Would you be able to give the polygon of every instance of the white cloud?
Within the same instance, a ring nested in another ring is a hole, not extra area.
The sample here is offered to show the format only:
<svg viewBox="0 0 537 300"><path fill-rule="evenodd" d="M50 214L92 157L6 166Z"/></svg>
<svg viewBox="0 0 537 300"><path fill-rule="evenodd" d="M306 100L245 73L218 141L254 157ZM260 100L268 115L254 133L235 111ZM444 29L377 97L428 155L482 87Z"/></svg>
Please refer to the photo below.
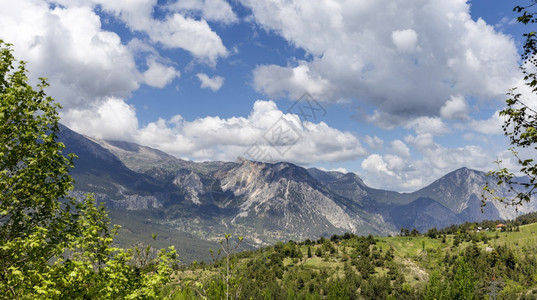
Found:
<svg viewBox="0 0 537 300"><path fill-rule="evenodd" d="M362 161L362 168L366 173L364 177L368 184L375 188L392 189L400 191L414 191L425 186L433 181L449 172L461 167L466 167L479 170L488 170L493 167L493 153L487 149L474 145L468 145L463 147L453 148L445 147L436 143L431 134L421 134L414 136L406 136L405 141L417 151L415 156L421 155L421 157L416 159L406 156L406 152L403 147L404 143L402 141L396 142L392 142L392 151L394 150L395 154L388 154L384 155L372 154ZM401 148L398 152L397 148Z"/></svg>
<svg viewBox="0 0 537 300"><path fill-rule="evenodd" d="M74 108L83 109L104 103L109 97L126 99L143 83L162 89L181 73L159 56L156 46L160 45L166 48L181 48L191 53L196 60L215 65L218 58L227 56L228 52L221 39L210 27L204 19L198 20L175 12L169 13L162 18L156 19L153 14L157 0L143 1L66 0L46 1L33 0L31 1L4 1L0 14L0 38L13 44L17 57L28 62L32 82L36 82L37 76L47 76L50 86L46 92L59 101L66 110ZM122 42L118 34L103 29L101 17L104 13L96 14L96 8L104 11L105 18L116 18L115 21L122 22L136 34L142 32L127 45ZM226 9L230 5L220 0L204 0L203 10L212 15L211 19L228 22L232 20ZM135 61L146 61L148 69L141 72ZM220 9L221 16L216 12Z"/></svg>
<svg viewBox="0 0 537 300"><path fill-rule="evenodd" d="M195 58L208 63L214 65L219 57L224 57L229 54L221 39L210 27L207 23L205 19L198 19L188 16L192 12L188 10L179 12L170 11L161 18L155 18L154 15L158 2L157 0L132 1L133 0L116 0L112 1L104 0L57 0L52 2L58 3L69 9L76 7L84 7L92 10L98 8L110 14L125 24L132 32L139 32L147 34L150 41L154 43L158 43L168 48L178 48L183 49L191 53ZM211 11L219 8L222 9L220 15L227 16L225 5L221 0L212 0L201 6ZM191 8L195 11L195 7Z"/></svg>
<svg viewBox="0 0 537 300"><path fill-rule="evenodd" d="M127 47L121 43L119 36L115 33L102 30L99 17L88 7L81 7L65 8L57 7L50 9L48 3L43 1L8 1L3 3L0 12L0 38L14 44L14 49L17 57L27 61L31 76L47 76L51 85L47 92L58 101L67 109L78 106L84 106L108 97L126 97L139 86L138 75L134 59Z"/></svg>
<svg viewBox="0 0 537 300"><path fill-rule="evenodd" d="M382 148L384 141L378 137L376 136L370 137L372 136L366 135L364 138L364 142L372 149L373 149L377 150Z"/></svg>
<svg viewBox="0 0 537 300"><path fill-rule="evenodd" d="M468 120L468 106L465 100L462 96L451 96L451 98L442 106L440 110L440 114L443 118L455 120Z"/></svg>
<svg viewBox="0 0 537 300"><path fill-rule="evenodd" d="M194 13L199 14L205 19L209 21L216 21L221 22L227 24L234 23L238 21L238 19L231 7L226 1L222 0L182 0L166 5L169 10L185 13Z"/></svg>
<svg viewBox="0 0 537 300"><path fill-rule="evenodd" d="M387 163L384 161L383 157L377 154L372 154L362 161L361 166L365 171L372 173L378 176L386 175L391 177L395 177L396 175L393 171L389 170L388 167Z"/></svg>
<svg viewBox="0 0 537 300"><path fill-rule="evenodd" d="M338 168L336 168L328 170L329 171L339 172L345 174L349 173L349 172L346 168L340 167Z"/></svg>
<svg viewBox="0 0 537 300"><path fill-rule="evenodd" d="M197 76L201 83L201 88L209 88L213 91L218 91L222 86L224 82L224 78L220 76L210 77L207 75L203 73L199 73L195 76Z"/></svg>
<svg viewBox="0 0 537 300"><path fill-rule="evenodd" d="M398 50L402 52L412 52L416 50L416 45L418 41L418 35L415 30L409 29L403 30L397 30L392 32L392 40Z"/></svg>
<svg viewBox="0 0 537 300"><path fill-rule="evenodd" d="M403 141L396 139L398 140L393 140L391 143L391 151L400 156L407 158L410 156L410 150L407 146Z"/></svg>
<svg viewBox="0 0 537 300"><path fill-rule="evenodd" d="M203 10L203 15L207 20L220 21L226 23L233 23L239 21L235 14L232 10L230 5L224 0L205 0Z"/></svg>
<svg viewBox="0 0 537 300"><path fill-rule="evenodd" d="M278 96L283 96L287 91L291 98L297 99L305 93L306 91L319 100L326 100L323 94L328 90L329 84L328 80L322 78L318 75L312 73L306 62L300 62L300 65L292 68L276 66L276 65L259 66L254 71L254 80L253 84L255 88L269 95Z"/></svg>
<svg viewBox="0 0 537 300"><path fill-rule="evenodd" d="M143 74L143 81L147 84L154 87L163 88L170 83L176 78L180 76L180 72L175 69L175 68L170 66L166 66L158 62L154 59L149 58L148 63L148 68Z"/></svg>
<svg viewBox="0 0 537 300"><path fill-rule="evenodd" d="M226 57L228 52L221 39L209 26L205 20L197 20L187 17L186 18L180 14L176 13L162 21L158 20L150 20L149 24L144 24L134 29L146 32L153 42L157 42L168 48L182 48L192 53L195 57L212 65L216 65L216 60L220 57Z"/></svg>
<svg viewBox="0 0 537 300"><path fill-rule="evenodd" d="M447 127L440 118L436 117L420 117L409 121L405 126L405 128L412 129L418 134L430 133L434 135L440 135L445 133L449 131Z"/></svg>
<svg viewBox="0 0 537 300"><path fill-rule="evenodd" d="M65 124L70 128L75 131L89 136L114 140L133 141L136 135L138 128L138 122L135 110L133 106L126 104L123 100L116 98L109 98L99 105L94 105L84 109L72 109L61 113L61 122Z"/></svg>
<svg viewBox="0 0 537 300"><path fill-rule="evenodd" d="M62 122L77 132L100 138L126 140L153 147L177 156L197 160L222 160L231 161L241 156L251 159L294 162L300 164L347 161L364 156L366 153L359 141L353 134L335 129L322 122L316 123L301 121L297 115L285 113L278 109L274 102L258 100L254 105L249 117L233 117L225 119L218 117L206 117L189 121L178 115L168 120L160 119L139 129L134 108L117 99L110 99L98 107L84 110L74 110L62 115ZM252 156L253 145L270 156ZM290 134L298 139L284 140ZM275 135L282 134L281 138Z"/></svg>
<svg viewBox="0 0 537 300"><path fill-rule="evenodd" d="M406 136L405 141L417 148L417 149L424 157L422 164L426 164L438 173L445 173L452 169L460 167L466 167L480 169L490 166L491 162L489 153L479 146L473 145L468 145L463 147L453 148L447 148L435 142L430 134L419 134L415 136Z"/></svg>
<svg viewBox="0 0 537 300"><path fill-rule="evenodd" d="M473 130L477 132L489 135L493 134L498 135L503 134L503 131L502 127L505 121L504 118L499 115L499 111L496 111L489 119L483 120L472 120L469 125L469 129Z"/></svg>
<svg viewBox="0 0 537 300"><path fill-rule="evenodd" d="M374 121L383 122L384 127L398 126L419 116L436 116L450 95L469 95L479 99L501 99L519 73L517 61L518 55L513 39L497 31L482 20L471 20L467 0L416 0L401 2L375 1L319 1L313 6L306 1L242 0L243 4L252 10L252 19L266 29L280 35L293 45L306 51L312 57L307 61L290 61L285 65L260 65L254 72L254 88L271 96L280 96L288 93L292 98L316 88L315 97L325 101L339 101L343 99L362 101L377 109Z"/></svg>

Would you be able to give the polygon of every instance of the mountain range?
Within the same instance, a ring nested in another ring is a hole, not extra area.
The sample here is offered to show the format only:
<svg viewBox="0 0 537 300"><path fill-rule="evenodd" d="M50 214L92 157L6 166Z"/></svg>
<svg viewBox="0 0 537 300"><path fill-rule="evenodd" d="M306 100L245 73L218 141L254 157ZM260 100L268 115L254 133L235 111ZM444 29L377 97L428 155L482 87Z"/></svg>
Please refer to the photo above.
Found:
<svg viewBox="0 0 537 300"><path fill-rule="evenodd" d="M113 222L124 226L126 232L139 234L144 228L164 231L169 235L167 243L174 244L173 233L201 241L217 241L226 233L244 236L246 245L254 247L282 240L299 240L349 232L362 235L385 235L398 233L402 227L424 232L432 227L440 228L458 223L488 219L512 219L518 214L537 210L535 200L516 210L496 201L487 201L483 208L481 203L483 187L490 179L482 172L464 168L453 171L420 190L410 193L402 193L368 187L358 175L311 168L307 169L287 162L267 163L244 160L233 162L195 162L181 159L152 148L127 142L104 140L81 135L62 125L59 138L66 146L65 153L73 153L78 156L71 174L75 181L74 196L80 198L86 193L93 193L97 200L104 202L110 211ZM507 188L496 187L498 195L510 197ZM188 245L182 245L189 252Z"/></svg>

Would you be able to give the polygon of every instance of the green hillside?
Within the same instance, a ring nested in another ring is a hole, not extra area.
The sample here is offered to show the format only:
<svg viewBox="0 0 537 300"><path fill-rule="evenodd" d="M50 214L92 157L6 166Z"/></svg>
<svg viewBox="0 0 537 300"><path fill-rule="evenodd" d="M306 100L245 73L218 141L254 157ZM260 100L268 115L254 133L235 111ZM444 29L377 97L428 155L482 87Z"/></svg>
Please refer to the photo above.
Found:
<svg viewBox="0 0 537 300"><path fill-rule="evenodd" d="M468 223L441 231L434 229L423 235L413 231L414 236L372 237L361 237L349 234L313 241L278 243L273 246L251 251L243 251L232 255L230 260L229 297L241 299L495 299L537 299L537 223L522 225L518 222L509 222L506 230L495 229L496 222ZM175 271L173 283L162 294L173 299L226 299L226 257L221 255L219 259L209 264L202 262L184 266ZM230 239L231 248L237 241ZM446 230L456 232L452 234L444 234ZM488 229L482 225L495 225Z"/></svg>

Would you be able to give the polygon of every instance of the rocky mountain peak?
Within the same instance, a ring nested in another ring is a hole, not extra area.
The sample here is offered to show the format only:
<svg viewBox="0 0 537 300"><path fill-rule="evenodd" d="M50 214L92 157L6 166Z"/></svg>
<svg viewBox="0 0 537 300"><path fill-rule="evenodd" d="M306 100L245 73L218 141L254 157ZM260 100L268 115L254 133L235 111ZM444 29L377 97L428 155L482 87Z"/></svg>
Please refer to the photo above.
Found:
<svg viewBox="0 0 537 300"><path fill-rule="evenodd" d="M480 194L487 179L483 173L465 168L458 169L437 180L427 187L412 193L400 193L368 187L357 174L322 170L314 168L306 169L288 162L268 163L245 160L237 162L195 162L182 160L155 149L126 142L90 139L62 127L60 138L67 146L66 153L73 152L80 157L73 172L76 192L93 192L113 208L125 210L147 210L138 215L153 214L160 223L208 237L217 238L219 228L229 233L248 236L258 244L277 240L300 239L348 231L361 234L392 234L399 230L398 226L414 226L424 230L431 226L444 226L453 223L497 217L513 217L513 213L493 202L484 215L480 211ZM528 212L537 207L528 205L523 212ZM499 188L500 194L507 195Z"/></svg>

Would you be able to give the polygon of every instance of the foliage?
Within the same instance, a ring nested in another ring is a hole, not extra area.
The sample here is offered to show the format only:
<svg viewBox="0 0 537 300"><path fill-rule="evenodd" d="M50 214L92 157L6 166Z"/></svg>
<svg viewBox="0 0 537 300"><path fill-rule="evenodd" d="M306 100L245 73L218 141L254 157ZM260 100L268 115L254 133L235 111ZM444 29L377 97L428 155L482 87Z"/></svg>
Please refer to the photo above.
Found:
<svg viewBox="0 0 537 300"><path fill-rule="evenodd" d="M442 280L442 276L440 274L438 270L434 270L431 274L428 282L425 288L424 293L424 300L432 300L436 299L439 300L446 299L450 299L449 294L448 295L449 290L446 286Z"/></svg>
<svg viewBox="0 0 537 300"><path fill-rule="evenodd" d="M70 253L59 259L54 265L54 271L57 278L63 278L58 287L63 297L87 299L157 299L161 288L169 281L176 255L173 248L168 251L160 250L155 257L150 257L151 248L147 246L142 249L138 247L126 250L112 247L113 238L116 234L118 227L110 230L110 221L102 204L97 206L92 197L88 197L79 207L80 214L77 223L80 232L69 245Z"/></svg>
<svg viewBox="0 0 537 300"><path fill-rule="evenodd" d="M472 271L463 257L461 257L457 262L457 270L455 274L453 282L450 288L450 299L459 299L468 300L475 299L474 291L475 287Z"/></svg>
<svg viewBox="0 0 537 300"><path fill-rule="evenodd" d="M233 255L243 241L243 237L239 236L233 246L232 243L231 234L224 234L224 238L220 242L220 246L215 257L214 251L210 248L211 255L215 264L220 264L223 262L218 260L221 254L224 253L225 265L225 271L222 277L219 275L211 279L209 283L204 286L201 282L197 282L201 295L210 299L239 299L241 292L241 285L242 277L237 275L235 271L237 266L236 259Z"/></svg>
<svg viewBox="0 0 537 300"><path fill-rule="evenodd" d="M150 248L125 250L112 247L113 238L116 234L117 228L110 229L110 221L104 207L96 204L91 195L78 204L69 195L73 182L68 172L73 166L73 155L65 156L61 153L65 146L57 141L59 116L57 111L60 107L43 91L47 86L45 79L40 79L37 92L28 83L26 63L16 61L12 53L11 46L0 40L0 298L5 299L150 299L157 298L163 286L169 281L176 255L174 248L167 251L162 250L154 257L148 257ZM145 259L136 265L133 258L141 258L145 252Z"/></svg>
<svg viewBox="0 0 537 300"><path fill-rule="evenodd" d="M499 167L498 170L489 172L488 175L497 179L496 184L499 186L504 184L508 187L509 191L514 192L515 196L511 199L507 199L496 195L494 188L487 184L484 188L485 194L491 195L494 199L516 207L531 200L532 195L537 194L537 166L534 161L532 154L529 159L520 154L516 149L532 148L537 151L537 111L523 102L523 95L514 88L508 92L509 99L506 100L507 108L499 112L501 116L505 117L505 122L502 127L505 135L509 138L511 146L510 150L520 166L519 173L526 175L528 180L517 178L514 173L505 168L501 167L501 161L496 161ZM530 88L533 94L537 93L537 33L533 31L523 34L526 39L523 47L524 51L521 57L522 60L521 69L524 75L525 84ZM514 11L520 14L517 19L519 23L526 24L533 24L537 23L537 14L531 9L537 4L537 0L531 0L530 3L524 6L515 6Z"/></svg>
<svg viewBox="0 0 537 300"><path fill-rule="evenodd" d="M40 79L37 92L29 85L24 61L15 68L16 62L9 44L0 41L0 204L0 289L6 296L19 297L28 293L42 293L52 284L46 275L51 271L48 260L62 253L74 231L72 217L70 213L73 203L67 203L63 206L57 199L66 197L72 186L67 170L72 166L72 157L67 158L62 155L63 144L56 142L58 116L56 110L60 107L43 91L47 86L45 79Z"/></svg>
<svg viewBox="0 0 537 300"><path fill-rule="evenodd" d="M446 243L442 243L439 233L435 239L426 235L397 237L333 236L329 240L324 238L314 242L279 242L273 246L234 254L230 258L234 263L234 276L240 277L240 294L234 294L239 299L490 299L494 292L501 299L533 299L537 288L537 248L535 236L537 223L520 226L520 231L508 231L500 233L496 231L479 232L478 239L467 238L472 234L465 235L456 247L452 247L450 242L463 233L445 234ZM206 287L207 293L202 295L209 299L224 299L226 287L223 278L226 268L225 260L220 260L209 266L192 265L187 270L176 273L176 289L166 295L183 299L198 299L200 294L187 298L183 297L195 282ZM322 252L322 258L314 254L318 250ZM468 223L473 226L475 231L476 223ZM312 255L308 257L308 246ZM421 250L424 242L426 251ZM532 220L528 214L526 220Z"/></svg>

